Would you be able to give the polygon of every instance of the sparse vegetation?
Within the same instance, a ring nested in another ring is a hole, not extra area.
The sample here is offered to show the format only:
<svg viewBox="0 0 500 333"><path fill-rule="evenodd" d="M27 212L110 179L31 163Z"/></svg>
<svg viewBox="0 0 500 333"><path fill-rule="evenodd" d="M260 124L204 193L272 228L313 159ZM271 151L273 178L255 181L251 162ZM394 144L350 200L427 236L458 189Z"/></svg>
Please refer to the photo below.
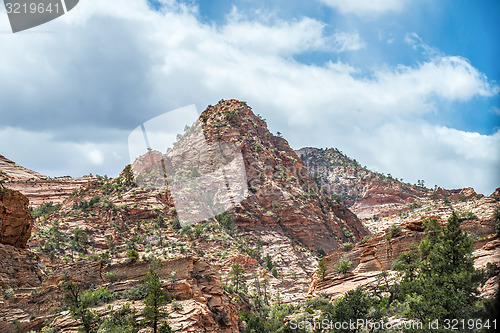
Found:
<svg viewBox="0 0 500 333"><path fill-rule="evenodd" d="M457 215L460 222L468 221L470 220L474 220L478 219L478 216L475 214L469 211L464 211L466 212L459 212Z"/></svg>
<svg viewBox="0 0 500 333"><path fill-rule="evenodd" d="M301 223L305 220L290 218L289 212L311 210L326 213L325 225L337 223L343 229L336 234L329 234L344 251L352 250L360 229L349 224L350 212L339 204L352 205L362 195L360 190L367 184L386 186L409 193L408 200L393 206L397 210L401 209L399 216L415 219L431 210L428 199L418 199L409 204L414 192L432 194L432 209L442 209L439 201L451 203L439 193L428 193L422 180L418 186L400 184L390 175L369 172L356 161L347 157L337 149L321 150L321 154L331 154L333 158L326 162L313 153L305 153L304 161L314 167L312 175L318 186L324 185L326 195L318 192L315 185L301 177L293 153L280 148L286 141L267 138L281 144L279 148L263 138L250 137L245 154L268 155L273 163L269 169L256 169L256 185L249 181L250 192L257 193L233 210L204 221L182 227L167 190L151 191L152 195L146 197L148 191L138 188L129 164L117 178L100 177L75 192L62 206L46 203L31 211L36 218L32 246L43 260L45 273L60 279L59 261L76 268L90 260L93 267L101 266L97 286L91 273L88 285L65 280L66 305L52 310L49 320L60 320L62 311L68 310L81 326L80 331L100 333L172 332L167 320L167 310L175 312L171 317L189 316L183 310L195 302L171 300L170 292L177 292L192 282L194 292L224 289L223 305L209 306L208 319L226 329L234 319L224 308L228 299L242 311L240 330L249 333L299 332L318 333L318 329L291 329L291 318L314 324L324 319L339 321L362 318L373 321L423 320L428 318L460 315L480 318L491 303L486 300L479 301L474 291L480 282L480 274L471 267L470 240L456 229L456 223L478 219L475 214L469 211L457 212L453 222L444 230L437 220L428 219L424 223L426 236L419 245L402 254L390 270L372 275L369 287L353 289L331 302L326 291L324 296L297 303L294 293L306 294L310 285L308 279L314 278L319 296L331 283L358 282L358 269L353 270L353 261L358 263L357 253L332 251L327 258L324 248L309 244L326 244L322 242L312 242L286 223ZM409 225L403 234L401 226L391 225L384 238L380 233L368 245L356 247L367 252L381 243L388 246L387 251L401 251L398 241L414 231ZM206 111L201 118L216 127L210 129L225 134L230 121L234 127L237 112L214 106L215 114ZM4 304L14 304L29 297L46 298L45 289L6 289L0 289L0 296L8 299ZM369 227L379 228L389 221L400 221L380 209L365 215ZM263 204L260 197L266 194L268 182L279 192L282 187L285 195L274 195ZM188 270L206 259L207 264L217 267L217 275L212 271ZM185 173L191 178L198 178L203 169L192 166ZM498 275L498 266L488 265L485 274L486 278ZM161 269L155 256L165 258L172 266ZM495 211L496 231L500 237L500 212L498 207ZM272 229L258 228L269 220L273 220ZM42 332L55 333L47 321ZM294 195L300 202L296 207L288 199ZM455 202L457 210L472 205ZM205 324L204 311L196 318ZM372 236L363 237L359 244L365 244ZM481 209L474 207L474 211L484 218ZM137 276L146 275L145 268L150 263L145 280ZM320 259L315 271L313 264L315 259ZM250 119L256 128L261 122ZM331 261L337 256L344 256L335 263ZM256 226L257 233L252 233L253 222ZM126 277L134 269L134 277ZM193 130L187 125L185 132ZM251 127L252 132L261 132Z"/></svg>
<svg viewBox="0 0 500 333"><path fill-rule="evenodd" d="M133 249L129 249L127 252L127 258L131 260L133 262L137 261L139 258L139 254L137 250Z"/></svg>
<svg viewBox="0 0 500 333"><path fill-rule="evenodd" d="M353 248L353 244L350 242L346 242L342 244L342 250L346 252L351 251Z"/></svg>
<svg viewBox="0 0 500 333"><path fill-rule="evenodd" d="M364 236L362 240L360 242L361 245L366 243L366 242L374 237L374 235L367 235L365 236Z"/></svg>
<svg viewBox="0 0 500 333"><path fill-rule="evenodd" d="M36 208L34 209L30 209L32 217L37 218L53 214L59 211L61 206L62 205L58 204L54 205L52 201L48 202L45 202L40 205Z"/></svg>
<svg viewBox="0 0 500 333"><path fill-rule="evenodd" d="M8 177L6 173L2 171L0 171L0 190L5 188L5 184L8 180Z"/></svg>

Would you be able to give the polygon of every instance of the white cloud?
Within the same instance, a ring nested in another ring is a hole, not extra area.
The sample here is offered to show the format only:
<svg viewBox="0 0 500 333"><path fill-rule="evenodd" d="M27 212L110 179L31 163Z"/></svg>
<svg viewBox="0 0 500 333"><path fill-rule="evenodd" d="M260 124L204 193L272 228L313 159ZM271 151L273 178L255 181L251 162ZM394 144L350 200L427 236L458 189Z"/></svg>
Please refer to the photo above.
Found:
<svg viewBox="0 0 500 333"><path fill-rule="evenodd" d="M491 194L495 188L500 186L500 177L497 172L500 161L500 131L490 136L466 132L441 126L433 125L421 122L413 123L406 121L387 123L371 131L370 138L362 145L358 142L351 144L361 146L350 148L361 152L360 160L364 158L377 161L378 170L404 179L409 182L415 183L417 179L424 179L428 186L444 186L448 188L459 188L472 185L478 191L487 195Z"/></svg>
<svg viewBox="0 0 500 333"><path fill-rule="evenodd" d="M228 23L220 30L220 37L228 44L240 50L253 53L257 51L262 54L283 55L288 55L312 51L326 51L339 52L359 50L365 47L365 44L358 32L337 32L330 36L325 35L324 30L325 24L316 20L305 17L296 21L288 22L276 19L266 19L257 21L253 20L251 21L246 18L233 6L231 13L228 16Z"/></svg>
<svg viewBox="0 0 500 333"><path fill-rule="evenodd" d="M325 4L338 10L342 13L352 13L358 15L378 15L383 14L389 12L400 12L403 8L410 0L341 0L320 0Z"/></svg>
<svg viewBox="0 0 500 333"><path fill-rule="evenodd" d="M94 145L89 145L89 147L87 149L86 153L90 162L95 165L102 165L104 162L104 158L102 152L98 149L94 147L92 146Z"/></svg>
<svg viewBox="0 0 500 333"><path fill-rule="evenodd" d="M66 140L57 140L53 134L37 131L30 131L19 128L4 127L0 129L0 142L9 144L0 144L0 154L24 166L52 177L68 175L75 176L80 176L91 173L105 175L117 175L129 161L121 157L127 155L126 145L116 142L73 142Z"/></svg>
<svg viewBox="0 0 500 333"><path fill-rule="evenodd" d="M396 71L384 71L377 73L377 79L376 83L382 88L380 92L382 96L391 97L395 97L399 100L419 100L424 101L437 96L452 100L465 101L470 99L474 96L482 96L489 97L497 94L499 90L499 86L491 86L488 82L486 77L475 68L464 58L453 56L446 56L433 59L416 67L400 66Z"/></svg>
<svg viewBox="0 0 500 333"><path fill-rule="evenodd" d="M304 18L296 22L284 22L282 21L270 26L259 22L238 20L230 23L223 27L221 33L221 38L228 44L242 50L247 50L251 52L256 49L263 54L274 54L274 55L299 53L307 51L326 50L328 46L323 35L324 24L309 18Z"/></svg>
<svg viewBox="0 0 500 333"><path fill-rule="evenodd" d="M340 32L333 35L334 42L336 46L335 49L339 52L357 50L364 48L366 45L357 32L348 33L344 32Z"/></svg>
<svg viewBox="0 0 500 333"><path fill-rule="evenodd" d="M422 49L425 55L430 58L437 57L442 55L439 50L424 43L418 34L414 33L407 33L405 36L404 41L409 45L415 50Z"/></svg>
<svg viewBox="0 0 500 333"><path fill-rule="evenodd" d="M129 131L145 121L164 112L195 103L200 110L222 98L239 98L247 101L254 110L267 118L272 130L282 132L296 149L306 145L337 147L366 165L375 165L382 171L412 182L424 178L428 184L450 187L472 186L487 195L500 184L497 174L500 157L492 151L499 144L499 134L485 136L432 125L421 119L426 113L435 112L439 101L463 102L479 96L488 97L498 94L498 88L464 58L436 54L428 61L411 66L381 67L364 76L352 64L336 61L320 66L300 64L290 56L306 51L328 50L338 52L362 48L365 44L356 32L325 35L323 23L307 18L289 22L280 21L258 22L234 16L221 26L201 23L197 18L197 9L170 3L160 12L150 11L144 1L130 0L105 1L87 0L45 29L56 32L52 34L1 35L0 77L9 79L0 81L0 112L3 123L0 127L0 153L30 167L51 175L96 173L113 175L129 162L116 156L128 156L126 139ZM387 10L398 10L394 2L380 2Z"/></svg>

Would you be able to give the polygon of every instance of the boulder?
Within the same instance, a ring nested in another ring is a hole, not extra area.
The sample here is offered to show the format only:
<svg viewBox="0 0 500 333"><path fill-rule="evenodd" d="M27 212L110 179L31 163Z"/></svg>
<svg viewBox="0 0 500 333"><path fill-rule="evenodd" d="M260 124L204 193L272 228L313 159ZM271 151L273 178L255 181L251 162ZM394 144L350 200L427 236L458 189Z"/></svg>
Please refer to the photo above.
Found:
<svg viewBox="0 0 500 333"><path fill-rule="evenodd" d="M29 202L26 196L17 191L9 189L0 189L0 243L21 248L25 248L28 240L31 235L31 231L33 224L33 220L28 207L29 206Z"/></svg>

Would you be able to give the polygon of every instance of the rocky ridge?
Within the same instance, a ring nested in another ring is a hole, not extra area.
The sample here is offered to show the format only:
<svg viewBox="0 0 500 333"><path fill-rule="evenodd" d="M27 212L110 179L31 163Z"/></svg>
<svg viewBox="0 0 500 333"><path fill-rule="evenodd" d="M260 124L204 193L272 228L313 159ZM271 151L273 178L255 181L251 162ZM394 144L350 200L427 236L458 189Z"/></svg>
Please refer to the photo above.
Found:
<svg viewBox="0 0 500 333"><path fill-rule="evenodd" d="M31 208L36 208L42 204L51 202L55 204L61 203L79 189L91 181L95 180L94 176L90 175L74 178L68 176L51 178L39 173L21 166L1 155L0 156L0 171L6 174L6 186L11 189L19 191L29 199L29 204Z"/></svg>
<svg viewBox="0 0 500 333"><path fill-rule="evenodd" d="M373 233L383 232L386 228L395 223L400 224L416 218L421 215L427 216L432 215L445 216L450 214L454 208L464 212L469 211L484 218L491 217L495 204L494 194L488 197L478 194L471 188L448 190L437 187L433 189L426 188L423 181L418 185L413 185L393 177L389 174L374 172L362 166L354 159L348 157L336 148L321 149L308 147L296 151L303 160L309 170L323 190L339 202L344 204L357 215L366 227Z"/></svg>

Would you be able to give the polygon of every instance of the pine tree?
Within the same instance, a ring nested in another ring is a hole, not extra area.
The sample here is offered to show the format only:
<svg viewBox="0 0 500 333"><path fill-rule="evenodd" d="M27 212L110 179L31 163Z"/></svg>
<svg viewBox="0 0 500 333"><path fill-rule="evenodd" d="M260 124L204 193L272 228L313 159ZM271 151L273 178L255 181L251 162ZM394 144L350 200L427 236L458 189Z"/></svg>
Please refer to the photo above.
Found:
<svg viewBox="0 0 500 333"><path fill-rule="evenodd" d="M231 281L235 288L236 293L240 292L239 291L239 288L244 281L244 277L245 271L242 266L238 263L234 263L236 264L233 264L230 273L229 271L229 276L231 276Z"/></svg>
<svg viewBox="0 0 500 333"><path fill-rule="evenodd" d="M420 284L419 295L410 304L411 313L423 322L448 319L472 318L477 300L477 289L481 281L481 273L474 268L472 253L474 249L472 238L465 232L460 229L460 223L457 215L454 211L449 219L446 227L439 237L437 243L429 248L427 258L422 261L419 274L414 282Z"/></svg>
<svg viewBox="0 0 500 333"><path fill-rule="evenodd" d="M327 267L326 262L326 258L323 258L319 261L318 266L318 267L316 271L317 275L322 279L320 280L324 280L326 275Z"/></svg>
<svg viewBox="0 0 500 333"><path fill-rule="evenodd" d="M348 291L345 295L334 302L334 307L331 320L334 322L340 322L340 323L353 321L355 322L360 319L368 319L368 315L371 304L370 299L365 291L364 291L359 287L355 289ZM347 329L336 329L335 332L358 332L359 329L350 327Z"/></svg>
<svg viewBox="0 0 500 333"><path fill-rule="evenodd" d="M88 244L89 242L87 233L82 229L78 228L77 226L74 230L73 236L71 240L70 241L70 246L72 250L78 252L85 253L87 252Z"/></svg>
<svg viewBox="0 0 500 333"><path fill-rule="evenodd" d="M65 295L65 299L69 305L69 309L73 317L80 320L81 324L79 331L86 333L90 333L95 332L96 317L93 312L89 308L90 306L84 296L80 285L77 284L68 278L66 277L63 283L63 287L66 292Z"/></svg>
<svg viewBox="0 0 500 333"><path fill-rule="evenodd" d="M144 301L145 306L142 312L143 319L141 323L148 325L153 328L154 333L158 333L158 324L160 320L167 317L167 313L161 308L167 304L169 299L167 293L162 290L162 282L156 270L160 267L160 263L158 259L154 259L151 264L145 279L147 291L147 295ZM169 330L168 324L163 324L160 331Z"/></svg>
<svg viewBox="0 0 500 333"><path fill-rule="evenodd" d="M121 176L123 176L125 186L129 187L133 187L136 186L132 169L132 167L129 163L123 170L121 174Z"/></svg>

